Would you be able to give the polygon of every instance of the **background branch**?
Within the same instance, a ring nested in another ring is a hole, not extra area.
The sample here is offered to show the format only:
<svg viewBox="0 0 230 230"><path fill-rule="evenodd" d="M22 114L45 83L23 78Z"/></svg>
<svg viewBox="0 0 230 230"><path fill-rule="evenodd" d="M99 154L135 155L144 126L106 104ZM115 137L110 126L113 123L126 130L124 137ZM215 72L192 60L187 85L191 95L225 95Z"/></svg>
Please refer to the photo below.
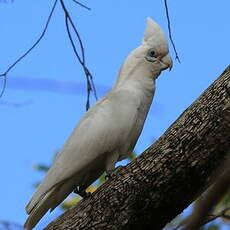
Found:
<svg viewBox="0 0 230 230"><path fill-rule="evenodd" d="M204 225L218 218L226 218L230 219L230 216L229 216L225 213L230 210L230 207L229 207L225 208L225 209L221 211L216 214L208 215L205 219L200 226Z"/></svg>
<svg viewBox="0 0 230 230"><path fill-rule="evenodd" d="M229 190L230 186L230 179L229 181L230 175L230 159L229 159L222 169L220 175L217 175L216 183L213 185L205 196L198 204L195 208L193 212L186 222L188 226L185 226L184 230L195 230L199 228L201 226L219 217L223 217L224 215L227 217L225 214L230 208L229 207L223 210L219 213L215 215L208 216L212 209L219 201ZM230 112L230 106L228 109ZM229 156L230 151L227 155ZM206 216L208 218L205 220Z"/></svg>
<svg viewBox="0 0 230 230"><path fill-rule="evenodd" d="M224 209L215 214L211 214L206 217L205 219L201 220L200 225L200 227L205 225L217 219L218 218L228 218L229 220L230 216L226 215L226 212L230 210L230 207L228 207ZM191 221L188 217L187 219L183 220L177 227L172 230L176 230L181 228L181 227L185 225L190 221Z"/></svg>

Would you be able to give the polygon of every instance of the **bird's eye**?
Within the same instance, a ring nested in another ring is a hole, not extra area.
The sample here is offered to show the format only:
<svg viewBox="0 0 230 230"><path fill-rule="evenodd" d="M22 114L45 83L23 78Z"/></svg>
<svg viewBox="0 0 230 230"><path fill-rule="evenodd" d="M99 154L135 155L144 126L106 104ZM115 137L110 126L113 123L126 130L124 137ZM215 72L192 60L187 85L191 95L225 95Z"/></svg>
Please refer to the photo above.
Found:
<svg viewBox="0 0 230 230"><path fill-rule="evenodd" d="M153 49L150 49L149 51L148 49L147 56L145 57L147 61L152 62L156 61L157 59L156 60L157 56L157 52Z"/></svg>
<svg viewBox="0 0 230 230"><path fill-rule="evenodd" d="M148 56L152 57L156 57L156 53L153 49L149 50L148 55Z"/></svg>

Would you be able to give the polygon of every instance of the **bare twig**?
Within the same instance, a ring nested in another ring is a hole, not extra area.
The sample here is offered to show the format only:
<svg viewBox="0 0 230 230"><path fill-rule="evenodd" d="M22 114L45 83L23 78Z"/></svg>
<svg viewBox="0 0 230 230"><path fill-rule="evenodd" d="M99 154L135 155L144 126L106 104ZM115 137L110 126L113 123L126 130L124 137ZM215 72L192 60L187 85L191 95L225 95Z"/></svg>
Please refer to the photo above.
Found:
<svg viewBox="0 0 230 230"><path fill-rule="evenodd" d="M228 207L224 209L216 214L211 215L207 216L207 217L202 223L202 225L204 225L218 218L230 218L230 216L226 215L226 212L230 210L230 207Z"/></svg>
<svg viewBox="0 0 230 230"><path fill-rule="evenodd" d="M6 74L4 77L3 75L3 85L0 95L0 99L2 97L6 88L7 78Z"/></svg>
<svg viewBox="0 0 230 230"><path fill-rule="evenodd" d="M83 4L75 0L71 0L73 1L77 4L88 10L90 10L92 9Z"/></svg>
<svg viewBox="0 0 230 230"><path fill-rule="evenodd" d="M169 34L169 38L171 42L176 56L175 59L178 60L179 64L180 63L180 59L178 55L174 41L173 42L171 27L169 13L168 7L167 0L164 0L165 7L167 19L168 27Z"/></svg>
<svg viewBox="0 0 230 230"><path fill-rule="evenodd" d="M30 48L22 55L11 65L8 68L3 74L0 74L0 77L4 77L5 78L4 83L4 85L0 95L1 98L5 90L6 84L6 77L10 70L13 68L24 58L36 47L44 36L46 32L51 19L55 8L58 0L55 0L54 4L53 5L50 13L47 20L44 28L41 34L37 40L32 46L31 48Z"/></svg>
<svg viewBox="0 0 230 230"><path fill-rule="evenodd" d="M77 30L75 24L74 24L70 15L64 4L64 0L60 0L60 2L65 13L66 25L68 36L75 54L85 73L86 78L87 82L87 96L86 109L88 110L90 106L90 100L89 102L90 96L90 92L93 91L96 100L97 100L97 96L96 89L94 84L92 75L86 65L85 60L85 54L83 44L80 35ZM0 77L4 77L4 81L2 90L0 94L0 98L3 95L6 87L6 80L7 75L12 68L14 67L25 57L36 47L44 36L46 32L58 0L55 0L55 1L52 8L47 20L45 27L42 32L42 33L37 40L30 49L29 49L21 56L11 65L8 68L3 74L0 74ZM78 39L81 51L81 58L77 50L74 41L71 34L70 27L70 25ZM91 9L78 1L74 0L73 0L74 2L83 7L89 10Z"/></svg>
<svg viewBox="0 0 230 230"><path fill-rule="evenodd" d="M92 90L97 101L97 96L96 89L94 84L92 75L88 69L85 62L85 56L84 47L79 33L65 5L63 0L60 0L61 5L63 10L65 14L65 22L68 36L72 47L75 54L85 73L87 84L87 93L86 110L88 110L90 106L90 94ZM78 39L80 45L81 53L81 58L76 48L70 29L70 25Z"/></svg>

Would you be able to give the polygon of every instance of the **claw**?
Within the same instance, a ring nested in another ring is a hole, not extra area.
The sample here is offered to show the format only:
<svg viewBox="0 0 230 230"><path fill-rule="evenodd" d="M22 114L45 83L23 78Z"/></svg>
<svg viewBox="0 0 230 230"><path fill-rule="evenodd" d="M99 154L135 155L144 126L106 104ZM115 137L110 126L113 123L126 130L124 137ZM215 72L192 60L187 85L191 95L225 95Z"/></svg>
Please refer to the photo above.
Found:
<svg viewBox="0 0 230 230"><path fill-rule="evenodd" d="M116 177L116 171L119 169L123 167L124 166L118 166L118 167L112 170L110 170L106 171L105 179L115 179Z"/></svg>
<svg viewBox="0 0 230 230"><path fill-rule="evenodd" d="M91 195L91 193L90 192L86 192L86 190L82 189L81 190L78 186L73 192L77 194L78 195L79 195L84 199L86 199L90 197Z"/></svg>
<svg viewBox="0 0 230 230"><path fill-rule="evenodd" d="M109 173L107 172L105 176L106 181L107 180L112 179L111 173Z"/></svg>

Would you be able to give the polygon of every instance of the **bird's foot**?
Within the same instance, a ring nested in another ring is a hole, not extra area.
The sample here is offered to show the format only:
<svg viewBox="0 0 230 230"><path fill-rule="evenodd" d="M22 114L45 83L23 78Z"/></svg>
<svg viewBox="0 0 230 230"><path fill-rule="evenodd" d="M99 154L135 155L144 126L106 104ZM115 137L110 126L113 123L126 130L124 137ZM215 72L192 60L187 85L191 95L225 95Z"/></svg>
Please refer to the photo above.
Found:
<svg viewBox="0 0 230 230"><path fill-rule="evenodd" d="M81 190L78 186L74 191L74 194L75 192L78 196L79 195L84 199L88 199L91 195L91 193L90 192L86 192L86 190L82 189Z"/></svg>
<svg viewBox="0 0 230 230"><path fill-rule="evenodd" d="M112 176L110 172L106 172L105 179L107 180L112 179Z"/></svg>
<svg viewBox="0 0 230 230"><path fill-rule="evenodd" d="M108 170L106 172L105 179L108 179L106 180L111 179L115 179L116 177L116 171L124 166L119 166L114 169L110 170Z"/></svg>

